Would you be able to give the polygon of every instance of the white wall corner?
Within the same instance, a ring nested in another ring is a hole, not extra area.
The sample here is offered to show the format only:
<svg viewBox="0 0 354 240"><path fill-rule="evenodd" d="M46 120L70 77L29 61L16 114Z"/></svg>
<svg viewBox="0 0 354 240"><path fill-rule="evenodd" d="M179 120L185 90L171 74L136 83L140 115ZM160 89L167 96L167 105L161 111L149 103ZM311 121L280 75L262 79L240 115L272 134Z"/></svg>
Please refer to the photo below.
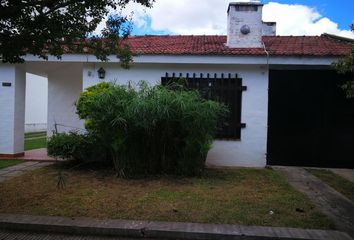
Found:
<svg viewBox="0 0 354 240"><path fill-rule="evenodd" d="M24 152L24 135L25 113L25 97L26 81L25 64L0 64L0 140L0 154L18 154Z"/></svg>

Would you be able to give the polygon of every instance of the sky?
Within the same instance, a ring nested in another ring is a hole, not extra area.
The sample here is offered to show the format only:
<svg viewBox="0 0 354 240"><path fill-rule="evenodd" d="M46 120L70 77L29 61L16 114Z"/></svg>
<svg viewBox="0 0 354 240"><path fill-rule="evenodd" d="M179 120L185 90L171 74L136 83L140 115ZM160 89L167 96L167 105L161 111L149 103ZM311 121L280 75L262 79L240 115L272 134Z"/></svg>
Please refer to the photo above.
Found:
<svg viewBox="0 0 354 240"><path fill-rule="evenodd" d="M226 25L227 9L229 2L234 2L238 0L156 0L152 8L144 8L140 5L135 3L129 3L127 7L122 12L128 15L133 12L133 20L134 26L132 35L163 35L167 34L174 35L208 35L212 34L221 35L226 35ZM354 0L286 0L268 1L264 0L263 21L277 21L277 35L320 35L325 32L346 37L354 38L354 33L349 31L349 25L354 22ZM97 30L97 32L104 27L103 21ZM250 0L240 0L246 2Z"/></svg>

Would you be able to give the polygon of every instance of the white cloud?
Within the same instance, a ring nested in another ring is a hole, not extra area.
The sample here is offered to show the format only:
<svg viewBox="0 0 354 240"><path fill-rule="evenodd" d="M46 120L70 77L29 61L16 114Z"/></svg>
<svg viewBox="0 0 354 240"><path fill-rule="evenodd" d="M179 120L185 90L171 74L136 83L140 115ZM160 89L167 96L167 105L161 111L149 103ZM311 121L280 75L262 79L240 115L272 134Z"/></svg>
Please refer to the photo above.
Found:
<svg viewBox="0 0 354 240"><path fill-rule="evenodd" d="M168 31L174 34L192 34L196 35L201 34L226 34L227 7L231 0L180 0L176 1L166 0L156 0L152 9L141 8L141 5L134 3L129 3L124 12L127 13L134 12L133 22L140 27L145 26L147 28L146 17L151 18L151 29L158 31ZM277 35L319 35L325 32L348 37L354 38L354 34L348 30L339 29L338 24L328 18L323 16L314 8L303 5L293 4L295 5L285 4L281 4L274 1L264 5L263 18L264 21L277 21Z"/></svg>
<svg viewBox="0 0 354 240"><path fill-rule="evenodd" d="M348 30L341 30L338 28L338 24L332 21L328 18L322 16L315 8L311 8L307 6L303 5L296 5L282 4L274 2L270 2L264 6L263 15L263 21L277 21L277 33L280 35L320 35L324 32L339 35L354 38L354 34Z"/></svg>

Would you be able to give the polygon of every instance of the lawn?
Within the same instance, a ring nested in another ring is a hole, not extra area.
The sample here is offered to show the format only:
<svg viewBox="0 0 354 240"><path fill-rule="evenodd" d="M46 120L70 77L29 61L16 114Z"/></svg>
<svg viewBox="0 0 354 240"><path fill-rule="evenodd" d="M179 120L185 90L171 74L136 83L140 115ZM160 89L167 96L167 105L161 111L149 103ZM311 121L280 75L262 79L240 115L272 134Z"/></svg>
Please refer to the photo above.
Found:
<svg viewBox="0 0 354 240"><path fill-rule="evenodd" d="M354 183L336 174L329 170L319 169L306 169L306 170L326 183L337 191L341 193L349 199L354 202Z"/></svg>
<svg viewBox="0 0 354 240"><path fill-rule="evenodd" d="M12 166L16 165L23 162L22 160L0 160L0 169L1 169Z"/></svg>
<svg viewBox="0 0 354 240"><path fill-rule="evenodd" d="M46 132L34 132L32 133L26 133L25 136L25 151L30 150L41 148L46 148L47 141Z"/></svg>
<svg viewBox="0 0 354 240"><path fill-rule="evenodd" d="M25 138L41 138L46 137L46 134L48 134L44 131L40 132L33 132L25 133Z"/></svg>
<svg viewBox="0 0 354 240"><path fill-rule="evenodd" d="M74 170L66 171L66 187L61 190L57 188L58 168L52 166L31 172L0 184L0 196L6 196L6 198L0 198L0 213L7 213L75 217L90 217L102 219L110 218L115 219L150 220L166 221L253 225L268 226L279 226L324 229L334 228L332 222L317 210L304 195L296 191L277 173L271 169L208 170L199 178L181 178L165 177L132 180L120 179L109 172L105 172Z"/></svg>

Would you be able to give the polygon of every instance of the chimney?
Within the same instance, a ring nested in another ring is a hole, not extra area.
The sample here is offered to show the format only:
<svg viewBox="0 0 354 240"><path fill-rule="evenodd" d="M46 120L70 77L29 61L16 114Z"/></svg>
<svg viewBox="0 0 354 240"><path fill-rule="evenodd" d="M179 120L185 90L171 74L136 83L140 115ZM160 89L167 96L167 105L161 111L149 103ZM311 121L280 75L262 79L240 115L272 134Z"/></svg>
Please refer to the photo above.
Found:
<svg viewBox="0 0 354 240"><path fill-rule="evenodd" d="M276 33L276 23L266 23L262 21L262 12L263 4L259 2L234 2L229 4L228 11L227 36L227 46L231 48L259 48L263 47L262 40L262 36L274 36Z"/></svg>

